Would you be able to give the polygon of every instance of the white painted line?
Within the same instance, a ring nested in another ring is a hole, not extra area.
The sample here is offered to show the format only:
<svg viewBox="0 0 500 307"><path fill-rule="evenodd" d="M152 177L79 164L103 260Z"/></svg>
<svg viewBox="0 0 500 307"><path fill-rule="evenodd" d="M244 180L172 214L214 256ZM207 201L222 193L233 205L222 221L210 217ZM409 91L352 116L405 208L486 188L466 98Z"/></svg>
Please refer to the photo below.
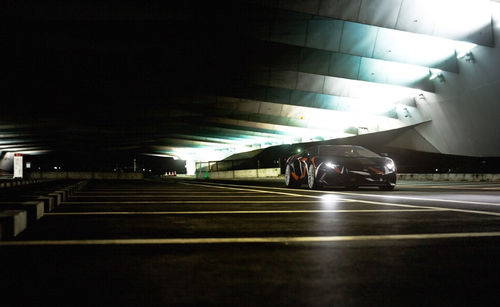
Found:
<svg viewBox="0 0 500 307"><path fill-rule="evenodd" d="M432 209L444 211L450 211L464 213L478 214L496 216L500 216L500 213L488 211L471 210L451 208L438 207L424 206L415 205L401 204L386 202L381 202L358 199L349 199L343 198L342 201L346 201L364 203L380 205L387 206L394 206L411 208L428 209ZM349 195L362 196L385 197L393 198L398 199L409 199L409 198L396 196L392 197L383 195L363 194L348 193L342 192L323 191L311 190L301 190L303 191L321 193L332 194ZM229 187L226 186L226 184L209 184L213 187L241 190L245 188L234 188L235 185L227 184ZM301 197L321 198L324 196L307 195L301 194L297 194ZM253 188L257 186L248 186L242 185L239 187L251 187L250 191L261 191ZM426 201L426 199L416 198L410 198L413 200ZM273 191L268 191L262 190L263 193L273 193ZM269 189L282 189L284 188L279 188L269 187ZM278 194L282 194L282 192L274 192ZM443 199L439 201L444 202ZM454 202L460 202L459 200Z"/></svg>
<svg viewBox="0 0 500 307"><path fill-rule="evenodd" d="M436 202L446 202L466 204L480 205L493 206L500 206L500 203L479 202L473 201L466 201L446 199L423 198L404 196L394 195L390 195L385 192L382 194L366 194L354 193L350 192L330 191L326 191L298 189L293 190L311 193L333 194L354 196L361 197L365 196L369 197L384 198L400 199L411 200L425 201ZM263 188L277 190L290 190L287 188L269 187L265 187L242 185L236 185L226 184L232 186L238 186L252 188ZM214 185L212 182L210 185Z"/></svg>
<svg viewBox="0 0 500 307"><path fill-rule="evenodd" d="M320 196L316 196L299 194L295 193L284 192L270 191L260 189L265 187L253 186L252 186L225 184L200 184L184 183L182 184L193 186L198 186L225 189L243 191L248 191L260 193L270 194L274 194L298 197L321 198ZM257 188L259 189L254 189Z"/></svg>
<svg viewBox="0 0 500 307"><path fill-rule="evenodd" d="M341 198L330 201L324 199L324 196L307 195L301 194L295 194L302 198L307 197L317 199L322 199L321 203L335 202L339 201L348 202L356 202L372 204L386 206L393 206L409 208L423 209L436 210L445 211L449 210L450 211L454 211L453 209L443 208L428 207L412 205L404 204L390 203L353 199ZM290 193L277 192L253 189L251 191L257 192L268 193L273 193L277 194L282 195L282 194L289 195ZM245 188L228 187L221 185L212 185L213 188L230 189L244 190ZM235 185L230 185L233 186Z"/></svg>
<svg viewBox="0 0 500 307"><path fill-rule="evenodd" d="M417 209L385 209L381 210L373 209L343 210L342 209L336 210L329 210L325 209L326 210L249 210L215 211L114 211L92 212L57 212L45 213L46 216L63 216L108 215L193 215L216 214L292 214L315 213L376 213L399 212L424 212L447 211L445 210Z"/></svg>
<svg viewBox="0 0 500 307"><path fill-rule="evenodd" d="M171 191L182 192L190 192L194 190L187 188L182 188L176 187L175 189L170 187L169 188L155 189L136 189L132 188L120 189L88 189L84 191L78 191L81 192L88 192L109 193L113 193L118 192L122 193L127 192L167 192ZM204 192L204 190L197 190L200 192ZM206 189L206 191L210 191L210 189Z"/></svg>
<svg viewBox="0 0 500 307"><path fill-rule="evenodd" d="M454 183L445 183L439 184L435 182L429 182L425 183L421 183L419 184L411 183L398 183L398 186L407 187L413 187L434 188L456 188L462 188L460 187L468 188L466 187L472 188L477 187L475 188L488 187L500 187L498 183L491 183L487 184L483 183L484 184L476 183L478 184L462 183L458 182Z"/></svg>
<svg viewBox="0 0 500 307"><path fill-rule="evenodd" d="M365 203L386 206L391 206L406 207L413 208L432 209L440 211L444 211L464 213L476 214L496 216L500 217L500 212L481 211L477 210L473 210L461 209L441 207L425 206L408 205L400 204L388 203L373 201L350 199L348 201Z"/></svg>
<svg viewBox="0 0 500 307"><path fill-rule="evenodd" d="M118 195L98 195L94 196L86 195L79 195L74 197L83 198L235 198L234 195L190 195L184 194L186 195L164 195L166 196L158 195L129 195L125 196L121 195L117 196ZM251 192L255 195L241 195L235 196L238 198L266 198L275 197L275 195L264 195L257 193Z"/></svg>
<svg viewBox="0 0 500 307"><path fill-rule="evenodd" d="M323 201L305 200L230 200L185 200L187 201L179 200L174 200L170 201L69 201L62 203L65 205L104 205L115 204L119 205L126 204L188 204L272 204L276 203L285 204L308 203L323 203Z"/></svg>
<svg viewBox="0 0 500 307"><path fill-rule="evenodd" d="M193 194L248 194L253 194L256 192L250 192L236 191L232 192L228 191L215 191L211 190L203 191L194 191L190 189L188 190L175 190L169 191L153 192L147 191L147 193L157 195L155 194L164 195L162 194L169 195L174 194L185 195L186 193ZM104 192L84 191L76 191L75 194L81 196L78 194L133 194L142 193L145 191L121 191L117 192L109 191Z"/></svg>
<svg viewBox="0 0 500 307"><path fill-rule="evenodd" d="M475 186L477 187L471 186L467 186L463 185L465 186L429 186L425 188L432 188L437 189L441 188L444 189L463 190L499 190L500 188L498 187L491 187Z"/></svg>
<svg viewBox="0 0 500 307"><path fill-rule="evenodd" d="M371 235L347 236L326 236L292 237L247 237L219 238L161 238L139 239L103 239L81 240L47 240L25 241L0 241L0 246L34 246L65 245L159 245L182 244L224 244L228 243L232 244L253 243L304 243L327 242L370 241L393 240L417 240L440 239L472 238L491 237L500 237L500 232L472 232L470 233L440 233L418 234Z"/></svg>

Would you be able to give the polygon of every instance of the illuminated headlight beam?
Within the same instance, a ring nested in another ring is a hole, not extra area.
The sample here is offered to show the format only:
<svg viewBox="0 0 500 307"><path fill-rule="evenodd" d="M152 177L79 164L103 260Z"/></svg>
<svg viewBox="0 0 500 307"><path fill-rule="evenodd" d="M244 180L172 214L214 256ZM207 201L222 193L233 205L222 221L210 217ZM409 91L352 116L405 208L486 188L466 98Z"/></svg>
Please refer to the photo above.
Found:
<svg viewBox="0 0 500 307"><path fill-rule="evenodd" d="M326 166L333 169L338 167L337 166L337 165L330 162L325 163Z"/></svg>
<svg viewBox="0 0 500 307"><path fill-rule="evenodd" d="M387 162L385 166L386 169L386 173L391 173L396 171L396 167L394 162L391 160Z"/></svg>

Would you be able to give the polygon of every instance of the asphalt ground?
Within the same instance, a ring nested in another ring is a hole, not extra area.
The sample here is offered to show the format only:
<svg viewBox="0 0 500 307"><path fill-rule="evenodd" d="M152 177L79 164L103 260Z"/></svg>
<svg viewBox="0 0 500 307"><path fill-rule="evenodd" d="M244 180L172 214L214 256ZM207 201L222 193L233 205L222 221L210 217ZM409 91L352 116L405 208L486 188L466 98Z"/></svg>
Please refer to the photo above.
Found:
<svg viewBox="0 0 500 307"><path fill-rule="evenodd" d="M128 306L217 305L398 306L500 306L500 183L402 182L391 193L370 188L353 191L341 189L314 191L284 188L281 182L200 182L189 180L169 180L164 182L94 181L13 240L0 242L0 275L1 287L0 306L65 305L124 305Z"/></svg>

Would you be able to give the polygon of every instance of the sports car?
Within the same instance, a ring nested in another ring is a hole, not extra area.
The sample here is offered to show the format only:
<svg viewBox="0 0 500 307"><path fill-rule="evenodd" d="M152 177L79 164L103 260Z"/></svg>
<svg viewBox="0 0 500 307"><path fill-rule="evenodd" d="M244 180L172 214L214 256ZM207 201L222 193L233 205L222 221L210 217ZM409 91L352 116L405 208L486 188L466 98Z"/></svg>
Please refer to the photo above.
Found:
<svg viewBox="0 0 500 307"><path fill-rule="evenodd" d="M393 190L396 184L396 166L393 160L385 156L380 155L360 146L346 145L318 145L306 149L288 158L286 163L285 180L286 187L297 187L306 182L310 189L319 189L326 185L337 186L343 186L349 189L355 189L359 186L377 186L382 190Z"/></svg>

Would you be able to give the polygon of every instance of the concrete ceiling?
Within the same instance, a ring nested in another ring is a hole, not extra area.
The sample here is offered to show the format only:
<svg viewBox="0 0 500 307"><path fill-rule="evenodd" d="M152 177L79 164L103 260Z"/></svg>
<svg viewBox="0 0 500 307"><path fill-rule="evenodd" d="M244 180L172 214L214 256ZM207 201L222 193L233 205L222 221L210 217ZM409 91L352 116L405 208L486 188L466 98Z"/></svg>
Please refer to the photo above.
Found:
<svg viewBox="0 0 500 307"><path fill-rule="evenodd" d="M415 101L421 93L433 95L439 71L460 75L457 56L475 45L494 46L488 1L414 0L369 0L250 1L180 1L176 4L159 1L144 1L138 4L127 1L16 1L2 10L7 56L3 59L6 69L0 118L0 152L45 153L55 151L82 154L100 152L124 151L172 155L187 159L213 159L236 152L278 144L336 138L400 128L428 121L415 107Z"/></svg>

